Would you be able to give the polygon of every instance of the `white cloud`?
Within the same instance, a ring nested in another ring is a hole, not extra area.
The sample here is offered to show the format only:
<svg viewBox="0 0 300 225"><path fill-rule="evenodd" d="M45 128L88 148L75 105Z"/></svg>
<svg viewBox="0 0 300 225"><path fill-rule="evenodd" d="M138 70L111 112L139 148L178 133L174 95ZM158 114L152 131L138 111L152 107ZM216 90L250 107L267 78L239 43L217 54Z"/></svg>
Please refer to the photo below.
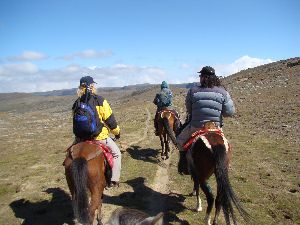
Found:
<svg viewBox="0 0 300 225"><path fill-rule="evenodd" d="M269 59L265 59L253 58L246 55L247 56L242 56L242 57L236 60L232 63L230 64L216 65L214 66L217 74L221 76L227 76L238 72L245 69L252 68L262 65L274 62L273 60Z"/></svg>
<svg viewBox="0 0 300 225"><path fill-rule="evenodd" d="M70 54L59 58L61 58L65 60L73 60L77 58L87 59L96 58L102 58L109 57L113 55L112 51L108 50L98 51L92 49L88 49L86 50L72 53Z"/></svg>
<svg viewBox="0 0 300 225"><path fill-rule="evenodd" d="M7 60L12 62L23 61L27 61L40 60L48 58L48 56L46 54L38 52L30 51L25 51L20 55L7 57Z"/></svg>
<svg viewBox="0 0 300 225"><path fill-rule="evenodd" d="M19 74L33 74L38 72L39 71L38 67L34 64L30 63L24 63L20 64L6 64L2 66L0 66L0 78L1 78L6 76L11 77L19 76Z"/></svg>
<svg viewBox="0 0 300 225"><path fill-rule="evenodd" d="M183 69L189 69L191 66L188 64L184 63L180 65L180 68Z"/></svg>
<svg viewBox="0 0 300 225"><path fill-rule="evenodd" d="M270 63L275 61L269 59L265 59L253 58L246 55L239 58L232 63L228 64L211 64L210 66L214 67L215 71L216 69L216 74L220 76L227 76L238 72L245 69L250 68L256 67L261 65ZM184 66L188 64L182 64L179 66L181 69L180 75L172 76L169 77L169 83L179 84L180 83L184 83L199 82L199 78L197 73L196 72L201 70L202 67L207 65L205 65L197 66L196 68L191 66Z"/></svg>
<svg viewBox="0 0 300 225"><path fill-rule="evenodd" d="M141 66L122 64L117 64L106 67L100 67L96 66L84 67L74 64L61 68L44 70L39 68L35 64L29 63L24 63L22 64L8 64L0 65L0 92L26 92L49 91L54 90L76 88L81 77L87 75L93 76L99 87L120 87L128 85L147 83L157 84L164 80L168 81L168 83L180 83L199 82L198 74L199 68L186 68L183 72L181 68L177 71L171 70L167 72L166 70L159 67L149 66ZM250 68L264 64L274 62L270 59L264 59L252 58L248 56L243 56L232 63L224 65L217 64L211 65L215 68L218 75L226 76L237 72L243 69Z"/></svg>
<svg viewBox="0 0 300 225"><path fill-rule="evenodd" d="M29 64L24 64L6 65L0 66L0 92L35 92L57 90L75 88L79 85L79 79L83 76L88 75L93 76L95 81L98 83L98 87L120 87L133 84L152 83L158 83L166 76L166 72L162 69L155 67L142 67L122 64L118 64L110 67L96 67L89 68L78 65L70 65L66 67L56 69L46 70L39 69L36 65L27 63Z"/></svg>

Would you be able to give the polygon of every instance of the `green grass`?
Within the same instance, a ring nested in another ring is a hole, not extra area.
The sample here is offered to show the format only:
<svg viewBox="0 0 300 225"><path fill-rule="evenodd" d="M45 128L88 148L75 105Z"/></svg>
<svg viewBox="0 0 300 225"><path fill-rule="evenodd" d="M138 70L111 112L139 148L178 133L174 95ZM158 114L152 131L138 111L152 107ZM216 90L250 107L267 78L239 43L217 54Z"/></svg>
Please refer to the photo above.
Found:
<svg viewBox="0 0 300 225"><path fill-rule="evenodd" d="M27 222L34 218L38 221L43 222L42 216L50 221L54 218L58 219L61 223L72 224L72 219L68 187L66 183L62 163L65 157L65 150L73 140L72 129L72 118L69 112L74 98L68 97L25 97L26 105L19 105L13 101L9 101L1 111L1 123L0 168L0 224L21 224L23 219ZM282 117L285 113L278 107L272 107L273 101L268 101L267 95L260 96L261 103L255 105L260 108L253 115L247 100L251 94L244 93L248 89L233 89L233 96L237 101L238 115L234 118L229 118L225 120L224 132L234 148L232 167L229 176L232 187L254 220L253 224L300 224L300 214L299 145L299 138L284 128L274 129L281 118L284 124L294 124L293 117ZM114 112L121 128L121 138L118 145L122 147L122 171L120 188L106 193L105 208L124 206L139 209L151 214L155 214L157 210L164 209L166 221L170 224L204 224L206 206L205 195L201 192L203 212L195 213L196 200L195 196L188 196L194 186L189 176L180 176L177 172L178 153L174 149L168 170L169 179L168 188L170 193L161 193L153 189L157 171L165 165L160 160L160 147L159 138L154 136L153 127L153 120L155 108L152 102L156 89L134 95L135 100L125 97L121 94L112 96L119 102L110 101ZM184 98L186 90L174 89L175 103L178 110L184 111ZM165 204L155 206L153 199L165 199ZM215 194L216 183L213 175L209 182ZM147 124L149 126L146 137L141 141ZM147 108L152 115L148 124ZM219 224L224 225L223 215L221 214ZM240 225L245 223L239 217ZM242 103L240 96L246 97ZM274 96L275 100L281 96ZM44 103L37 107L40 102ZM11 205L16 203L17 207Z"/></svg>

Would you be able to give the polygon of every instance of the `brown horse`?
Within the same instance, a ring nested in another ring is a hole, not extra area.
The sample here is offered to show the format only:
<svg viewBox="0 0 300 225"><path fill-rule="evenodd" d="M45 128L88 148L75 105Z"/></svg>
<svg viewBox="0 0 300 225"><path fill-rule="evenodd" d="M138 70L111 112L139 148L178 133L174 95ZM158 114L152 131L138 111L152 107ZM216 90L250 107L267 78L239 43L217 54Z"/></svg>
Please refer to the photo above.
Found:
<svg viewBox="0 0 300 225"><path fill-rule="evenodd" d="M102 224L99 215L101 215L102 195L104 189L106 185L106 181L104 173L105 169L104 159L104 155L102 151L98 145L93 144L84 142L81 142L68 149L68 153L66 158L64 162L66 179L72 196L72 203L75 216L80 223L85 224L92 224L95 216L96 210L98 210L97 216L98 224ZM89 204L87 189L89 188L91 199Z"/></svg>
<svg viewBox="0 0 300 225"><path fill-rule="evenodd" d="M180 128L177 125L176 120L179 120L176 115L172 110L168 110L166 109L161 111L160 111L156 117L156 121L158 125L158 135L160 139L162 150L161 155L162 159L167 159L169 158L170 148L170 144L169 146L170 139L171 139L173 143L177 148L177 144L175 136L176 130Z"/></svg>
<svg viewBox="0 0 300 225"><path fill-rule="evenodd" d="M187 159L189 167L194 183L194 191L196 192L197 202L197 211L202 211L201 202L199 195L199 185L206 196L208 206L206 212L205 221L206 225L210 224L210 215L215 200L215 203L215 214L213 222L213 225L217 225L217 222L221 207L225 217L226 224L230 225L230 219L232 219L234 224L237 224L237 220L234 213L233 204L246 222L250 219L250 215L246 212L237 196L235 194L229 182L228 169L231 156L231 151L227 141L224 137L223 132L215 127L217 129L207 129L207 132L199 137L192 145L191 149L187 154ZM216 200L214 197L211 189L207 181L213 173L215 174L217 185L217 193Z"/></svg>

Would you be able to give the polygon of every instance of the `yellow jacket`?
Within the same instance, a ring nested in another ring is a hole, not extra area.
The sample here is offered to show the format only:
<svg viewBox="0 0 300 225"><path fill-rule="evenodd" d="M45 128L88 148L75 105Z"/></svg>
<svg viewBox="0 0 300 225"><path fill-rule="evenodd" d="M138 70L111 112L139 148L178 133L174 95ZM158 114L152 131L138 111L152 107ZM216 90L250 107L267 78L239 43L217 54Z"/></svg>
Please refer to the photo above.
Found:
<svg viewBox="0 0 300 225"><path fill-rule="evenodd" d="M106 99L100 96L97 96L98 100L98 104L96 105L96 109L98 113L100 121L100 122L103 126L102 125L102 130L99 135L94 139L98 140L102 140L108 138L110 132L115 135L117 135L120 133L120 129L115 119L114 115L110 106Z"/></svg>

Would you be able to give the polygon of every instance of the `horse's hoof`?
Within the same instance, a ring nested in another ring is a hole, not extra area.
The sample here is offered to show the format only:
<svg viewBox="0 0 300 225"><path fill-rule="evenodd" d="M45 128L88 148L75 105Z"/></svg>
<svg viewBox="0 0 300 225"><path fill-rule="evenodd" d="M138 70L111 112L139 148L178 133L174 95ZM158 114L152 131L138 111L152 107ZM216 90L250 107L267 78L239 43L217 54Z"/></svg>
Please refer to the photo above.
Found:
<svg viewBox="0 0 300 225"><path fill-rule="evenodd" d="M210 216L206 215L205 220L205 224L207 225L211 225L211 223Z"/></svg>
<svg viewBox="0 0 300 225"><path fill-rule="evenodd" d="M196 209L197 212L201 212L203 210L202 207L200 207Z"/></svg>
<svg viewBox="0 0 300 225"><path fill-rule="evenodd" d="M194 191L188 194L190 196L196 196L196 192Z"/></svg>

